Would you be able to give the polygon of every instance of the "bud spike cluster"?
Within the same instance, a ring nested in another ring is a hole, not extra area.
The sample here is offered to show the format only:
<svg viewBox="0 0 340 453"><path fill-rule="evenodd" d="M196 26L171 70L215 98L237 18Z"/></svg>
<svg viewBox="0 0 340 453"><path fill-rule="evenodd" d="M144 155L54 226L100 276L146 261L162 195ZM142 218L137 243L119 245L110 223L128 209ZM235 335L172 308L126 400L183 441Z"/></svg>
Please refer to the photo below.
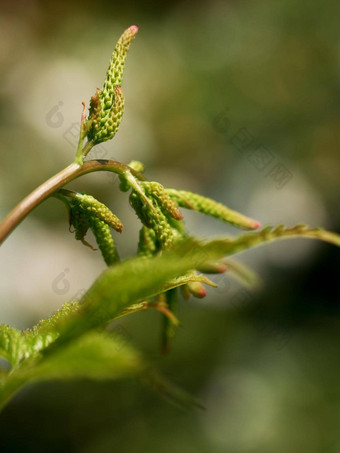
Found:
<svg viewBox="0 0 340 453"><path fill-rule="evenodd" d="M152 229L155 233L156 237L159 242L162 249L166 249L170 247L173 243L173 233L167 217L155 199L150 199L151 207L136 191L132 191L130 198L130 203L139 218L145 227Z"/></svg>
<svg viewBox="0 0 340 453"><path fill-rule="evenodd" d="M93 232L98 246L107 265L111 265L118 261L119 258L111 232L110 227L119 232L122 231L123 226L120 220L111 211L107 206L100 202L90 195L72 192L67 190L60 189L64 196L70 197L70 226L73 225L75 232L75 238L94 250L92 246L84 239L89 229Z"/></svg>
<svg viewBox="0 0 340 453"><path fill-rule="evenodd" d="M142 256L152 256L169 247L178 239L183 238L186 234L181 214L177 205L196 210L243 228L254 228L258 226L257 222L242 215L211 199L190 192L171 189L166 189L159 183L151 181L133 181L127 180L127 187L130 182L134 184L130 199L131 205L143 224L139 237L138 254ZM211 284L210 280L203 280L183 283L182 291L186 298L192 295L199 298L205 297L206 293L203 283ZM207 264L198 270L205 273L222 273L226 271L226 264L221 262Z"/></svg>
<svg viewBox="0 0 340 453"><path fill-rule="evenodd" d="M126 30L121 36L117 43L114 51L112 55L104 84L102 90L97 89L96 94L91 98L88 121L91 120L91 127L87 136L89 140L96 144L112 139L118 130L124 111L124 96L121 87L124 68L128 51L130 46L138 31L138 27L135 24Z"/></svg>
<svg viewBox="0 0 340 453"><path fill-rule="evenodd" d="M195 210L219 219L241 228L254 229L260 227L259 223L211 199L184 190L166 189L158 182L144 180L134 172L144 173L144 164L133 160L125 170L119 174L120 182L120 189L124 192L131 190L129 201L143 225L139 233L138 256L151 257L169 248L178 240L187 236L179 207ZM98 89L90 101L89 115L87 121L82 115L83 134L81 138L87 137L90 146L112 139L119 127L124 111L124 97L121 87L124 68L129 48L138 31L138 27L134 25L124 31L117 43L111 58L102 90ZM84 239L89 227L93 233L107 265L111 265L119 260L110 227L121 233L123 226L119 219L111 212L109 208L91 196L84 194L71 194L66 191L71 198L70 206L71 220L75 230L75 238L89 245ZM181 284L182 295L187 299L192 295L199 298L206 297L206 290L203 284L214 284L202 275L198 275L193 268ZM226 271L226 264L220 261L206 264L197 270L206 273L221 273ZM167 345L174 332L167 319L164 325L164 345ZM175 293L167 289L164 295L167 302L169 312L174 311L169 300L176 300Z"/></svg>
<svg viewBox="0 0 340 453"><path fill-rule="evenodd" d="M182 216L175 202L171 200L164 188L160 183L147 181L138 181L129 179L134 185L130 197L130 203L139 218L145 227L153 230L160 245L155 252L157 252L161 249L166 249L170 247L178 237L181 237L180 229L177 223L182 220ZM145 246L141 243L140 247L144 250ZM143 241L143 236L140 240Z"/></svg>
<svg viewBox="0 0 340 453"><path fill-rule="evenodd" d="M128 166L117 162L115 169L105 168L119 173L120 189L124 192L131 190L129 201L143 225L139 233L138 256L150 258L173 246L178 240L188 237L179 207L193 210L211 216L238 227L251 230L259 228L260 223L209 198L185 190L165 189L160 183L146 180L140 173L144 173L144 165L138 161L131 161ZM83 166L83 159L94 145L113 138L119 127L124 111L124 97L121 87L124 68L129 48L138 31L138 27L134 24L124 31L117 43L111 58L102 90L98 89L90 101L89 116L85 118L85 102L81 122L80 135L75 163ZM218 286L199 272L215 274L229 271L245 284L254 287L259 282L255 275L239 263L230 261L205 262L183 275L165 283L162 292L157 297L156 306L166 316L163 331L163 346L166 351L174 334L174 325L177 321L173 314L177 303L177 289L179 286L183 296L186 300L192 295L198 298L206 297L206 290L204 285ZM88 230L92 230L107 265L111 265L117 262L119 258L111 232L110 227L119 232L123 229L122 222L111 211L108 207L90 195L76 193L60 188L57 195L66 204L70 214L70 226L74 226L76 239L91 247L84 239ZM224 244L230 253L237 253L247 248L253 247L267 241L285 237L292 237L302 234L306 237L321 239L340 246L340 240L338 236L320 229L310 229L304 225L298 225L289 229L279 224L276 228L268 227L256 233L245 234L236 239L226 240ZM202 249L202 263L206 251ZM83 148L84 138L89 140Z"/></svg>

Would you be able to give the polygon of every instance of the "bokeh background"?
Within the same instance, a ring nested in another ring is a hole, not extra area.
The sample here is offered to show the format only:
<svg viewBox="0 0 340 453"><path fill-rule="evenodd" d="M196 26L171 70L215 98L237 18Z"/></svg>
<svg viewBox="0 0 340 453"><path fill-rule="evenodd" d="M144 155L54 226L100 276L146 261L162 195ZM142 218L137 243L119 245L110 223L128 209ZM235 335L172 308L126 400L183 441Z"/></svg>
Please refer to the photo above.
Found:
<svg viewBox="0 0 340 453"><path fill-rule="evenodd" d="M129 53L123 85L126 101L125 117L115 139L92 151L91 157L111 158L127 163L134 158L146 164L146 176L169 186L196 191L214 198L267 224L304 222L339 232L339 5L335 2L279 0L126 2L33 0L9 2L2 0L0 18L0 156L0 214L2 218L29 191L73 160L81 106L102 84L110 55L121 32L130 24L138 24L141 29ZM53 383L33 386L20 393L0 416L1 451L53 452L70 451L92 453L119 451L146 452L161 451L250 453L295 452L340 452L339 319L339 252L334 247L305 240L293 240L260 248L240 255L239 260L253 266L263 278L264 288L257 294L243 289L227 277L218 277L219 289L209 291L207 299L181 302L179 316L184 326L175 339L170 356L159 355L160 315L151 312L137 314L121 321L120 329L164 374L196 396L207 410L186 412L174 407L136 381L96 383L87 382ZM68 229L65 207L52 198L36 209L15 231L0 249L0 321L22 329L53 313L65 301L80 295L104 268L101 257L74 240ZM135 254L139 225L114 175L92 174L70 184L70 188L87 191L109 205L124 222L124 234L116 238L121 256ZM188 228L200 237L238 233L233 228L197 214L185 212Z"/></svg>

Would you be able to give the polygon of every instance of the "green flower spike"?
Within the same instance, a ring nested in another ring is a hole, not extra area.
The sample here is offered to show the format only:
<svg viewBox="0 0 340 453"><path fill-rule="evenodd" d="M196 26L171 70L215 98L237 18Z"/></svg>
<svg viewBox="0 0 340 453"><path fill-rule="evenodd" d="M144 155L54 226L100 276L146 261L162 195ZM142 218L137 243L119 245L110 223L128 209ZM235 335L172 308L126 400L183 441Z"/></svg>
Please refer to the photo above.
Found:
<svg viewBox="0 0 340 453"><path fill-rule="evenodd" d="M171 343L175 334L177 325L167 316L164 315L163 317L162 336L161 351L164 355L169 352ZM177 288L175 288L170 290L165 293L165 301L168 309L172 316L176 316L175 315L177 311L178 299L178 295Z"/></svg>
<svg viewBox="0 0 340 453"><path fill-rule="evenodd" d="M100 219L96 217L90 217L90 227L94 235L99 248L100 249L105 262L109 266L114 264L119 260L119 256L117 251L115 245L109 226L105 222Z"/></svg>
<svg viewBox="0 0 340 453"><path fill-rule="evenodd" d="M123 225L119 218L114 214L111 211L107 206L97 200L91 195L76 193L73 199L75 204L81 207L82 210L88 213L92 216L98 218L115 230L121 233L123 228Z"/></svg>
<svg viewBox="0 0 340 453"><path fill-rule="evenodd" d="M189 209L195 210L210 216L214 217L238 227L246 229L259 229L260 223L226 207L226 206L211 199L188 191L171 189L166 189L167 192L172 199L180 206Z"/></svg>
<svg viewBox="0 0 340 453"><path fill-rule="evenodd" d="M162 249L166 249L170 247L173 243L174 239L174 230L170 225L168 220L157 203L153 198L148 201L152 204L151 205L141 198L139 194L132 190L130 197L130 203L143 225L150 229L154 230L155 234L157 238L160 243Z"/></svg>
<svg viewBox="0 0 340 453"><path fill-rule="evenodd" d="M135 24L126 30L121 36L112 55L104 84L102 90L97 89L96 95L91 98L88 121L91 121L91 126L87 136L88 140L96 144L112 139L118 130L124 111L124 97L121 89L122 77L128 50L132 42L138 31L138 27Z"/></svg>
<svg viewBox="0 0 340 453"><path fill-rule="evenodd" d="M106 108L110 108L109 103L112 97L114 90L114 86L121 85L122 81L123 73L127 55L129 49L131 44L138 32L138 25L132 25L123 32L117 43L114 51L112 55L103 88L102 95L106 102Z"/></svg>
<svg viewBox="0 0 340 453"><path fill-rule="evenodd" d="M143 181L140 184L144 189L147 196L154 198L158 203L161 208L165 214L168 214L176 220L182 220L183 217L178 208L176 204L170 197L167 193L164 188L160 183L156 182Z"/></svg>

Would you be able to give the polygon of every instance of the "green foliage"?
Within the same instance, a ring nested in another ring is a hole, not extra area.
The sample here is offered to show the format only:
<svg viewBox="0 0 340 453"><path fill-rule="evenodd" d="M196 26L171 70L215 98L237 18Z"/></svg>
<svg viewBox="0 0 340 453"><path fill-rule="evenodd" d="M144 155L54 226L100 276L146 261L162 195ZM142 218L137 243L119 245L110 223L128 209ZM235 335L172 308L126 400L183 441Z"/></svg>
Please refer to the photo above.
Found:
<svg viewBox="0 0 340 453"><path fill-rule="evenodd" d="M0 356L10 362L13 366L17 364L20 359L20 356L22 352L22 348L21 333L20 331L7 325L0 325Z"/></svg>
<svg viewBox="0 0 340 453"><path fill-rule="evenodd" d="M201 283L205 277L183 275L191 269L200 267L220 259L225 256L277 239L296 237L314 238L340 245L340 236L320 229L310 229L302 225L291 228L266 228L259 232L244 235L234 239L221 239L201 242L191 238L178 243L176 247L158 256L150 258L137 257L127 260L105 270L83 297L80 303L67 304L52 317L41 322L31 330L22 332L5 325L0 327L0 355L11 363L13 369L2 381L0 391L0 405L4 404L24 385L43 380L85 378L101 380L140 375L151 383L155 372L133 348L117 337L104 333L103 329L130 306L166 293L168 308L173 310L177 302L174 289L185 284ZM163 349L167 349L175 331L172 323L166 320L163 341ZM178 401L179 395L157 372L157 382L161 380L168 396ZM238 268L237 273L244 275Z"/></svg>
<svg viewBox="0 0 340 453"><path fill-rule="evenodd" d="M124 337L106 331L107 325L119 318L143 309L154 308L163 314L162 350L167 353L180 321L176 318L179 288L186 299L192 295L199 298L206 296L205 285L217 286L204 275L198 273L221 273L228 271L248 287L257 288L260 280L253 271L227 257L271 241L296 237L319 239L340 247L340 236L322 229L298 225L289 229L281 225L241 235L235 238L226 237L205 241L193 238L186 230L179 207L192 209L244 229L258 229L259 223L209 198L183 190L165 189L159 182L149 181L138 172L144 172L144 165L137 161L132 161L129 166L111 161L91 161L118 173L121 182L120 189L125 192L130 191L129 201L142 224L136 256L120 262L110 228L122 232L123 224L108 207L90 195L69 191L56 186L54 195L65 203L70 212L70 225L74 228L75 238L89 245L85 240L86 232L91 229L108 268L96 280L79 302L66 303L58 312L31 329L22 332L7 325L0 325L0 356L9 362L11 369L2 373L0 383L0 407L7 403L22 386L44 380L85 378L97 380L140 377L154 389L182 406L192 407L194 400L159 374ZM111 139L117 131L124 110L124 99L120 86L128 49L138 30L135 25L125 31L119 40L112 57L103 89L91 99L89 117L82 116L80 137L75 162L76 171L85 167L83 159L93 145ZM83 141L87 135L88 143L83 147ZM71 174L70 181L77 176Z"/></svg>

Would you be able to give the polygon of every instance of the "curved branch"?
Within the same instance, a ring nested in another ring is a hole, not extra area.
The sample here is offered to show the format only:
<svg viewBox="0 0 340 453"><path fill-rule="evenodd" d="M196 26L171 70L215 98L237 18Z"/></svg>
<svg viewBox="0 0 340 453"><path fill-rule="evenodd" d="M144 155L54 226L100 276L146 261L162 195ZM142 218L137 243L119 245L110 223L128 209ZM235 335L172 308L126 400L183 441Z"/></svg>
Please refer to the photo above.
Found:
<svg viewBox="0 0 340 453"><path fill-rule="evenodd" d="M145 177L127 165L116 161L106 160L88 160L81 165L73 163L46 181L34 190L21 201L4 219L0 225L0 245L23 219L37 206L57 190L73 180L85 174L100 171L110 171L122 176L128 172L140 180L146 180Z"/></svg>

